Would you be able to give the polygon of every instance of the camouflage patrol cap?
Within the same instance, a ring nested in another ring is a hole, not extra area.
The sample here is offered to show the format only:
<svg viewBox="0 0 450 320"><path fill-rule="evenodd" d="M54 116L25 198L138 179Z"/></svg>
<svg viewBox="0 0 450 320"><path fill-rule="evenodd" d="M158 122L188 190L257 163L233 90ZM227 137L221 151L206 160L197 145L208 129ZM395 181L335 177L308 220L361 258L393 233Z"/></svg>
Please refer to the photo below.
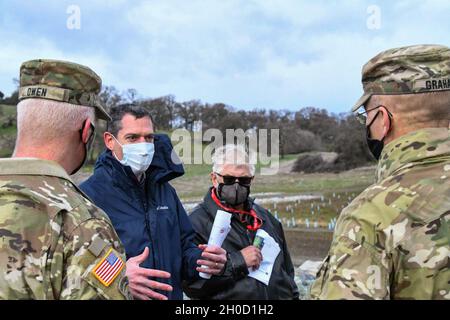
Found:
<svg viewBox="0 0 450 320"><path fill-rule="evenodd" d="M438 45L416 45L414 46L403 47L384 51L373 58L363 67L362 74L362 80L364 91L363 95L352 108L353 113L362 106L366 104L372 95L385 95L408 94L450 90L450 48Z"/></svg>
<svg viewBox="0 0 450 320"><path fill-rule="evenodd" d="M101 89L101 78L92 70L85 66L65 61L40 59L24 62L20 68L20 79L19 100L23 100L29 98L35 98L53 100L58 101L95 108L98 119L111 120L110 116L105 110L101 103L98 95Z"/></svg>

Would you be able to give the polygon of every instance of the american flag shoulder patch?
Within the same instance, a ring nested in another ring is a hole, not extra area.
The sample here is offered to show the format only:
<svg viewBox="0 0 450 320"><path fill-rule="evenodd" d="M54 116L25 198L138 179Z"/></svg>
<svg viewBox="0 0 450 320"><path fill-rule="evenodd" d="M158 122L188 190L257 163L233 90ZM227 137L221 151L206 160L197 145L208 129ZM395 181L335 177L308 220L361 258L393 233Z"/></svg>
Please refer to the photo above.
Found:
<svg viewBox="0 0 450 320"><path fill-rule="evenodd" d="M124 266L125 265L121 257L116 254L111 247L111 249L107 253L94 268L91 272L101 283L107 287L111 284L120 273Z"/></svg>

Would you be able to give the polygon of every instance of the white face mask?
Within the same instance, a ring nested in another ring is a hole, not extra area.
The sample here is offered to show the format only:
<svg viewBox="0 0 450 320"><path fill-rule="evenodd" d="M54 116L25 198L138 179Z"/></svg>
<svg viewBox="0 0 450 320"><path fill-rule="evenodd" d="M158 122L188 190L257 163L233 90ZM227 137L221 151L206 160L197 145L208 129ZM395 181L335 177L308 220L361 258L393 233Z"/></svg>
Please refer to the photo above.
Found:
<svg viewBox="0 0 450 320"><path fill-rule="evenodd" d="M132 170L135 175L138 176L145 172L151 164L154 154L154 143L143 143L127 144L123 145L113 136L122 148L123 152L123 159L119 160L113 151L113 153L116 158L122 165L131 167Z"/></svg>

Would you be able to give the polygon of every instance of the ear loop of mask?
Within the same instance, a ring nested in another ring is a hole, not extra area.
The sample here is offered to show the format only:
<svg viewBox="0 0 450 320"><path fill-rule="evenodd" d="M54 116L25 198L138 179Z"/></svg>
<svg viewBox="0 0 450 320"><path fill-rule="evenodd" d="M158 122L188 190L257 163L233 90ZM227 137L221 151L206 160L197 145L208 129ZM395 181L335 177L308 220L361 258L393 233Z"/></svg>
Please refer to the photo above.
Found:
<svg viewBox="0 0 450 320"><path fill-rule="evenodd" d="M375 116L371 121L366 127L367 133L367 137L371 139L373 139L370 133L370 129L373 124L377 118L379 114L381 111L378 110Z"/></svg>
<svg viewBox="0 0 450 320"><path fill-rule="evenodd" d="M112 133L109 133L114 139L122 148L123 150L123 146ZM114 151L115 150L111 150L111 151L113 155L116 159L118 161L122 163L123 161L123 159L121 160L120 161Z"/></svg>
<svg viewBox="0 0 450 320"><path fill-rule="evenodd" d="M381 111L378 111L377 113L369 124L366 128L366 138L369 149L376 160L379 160L380 157L383 149L384 149L384 141L390 131L392 127L391 122L391 117L389 111L383 106L387 111L388 113L389 124L389 128L387 132L381 140L371 138L370 129L373 124Z"/></svg>
<svg viewBox="0 0 450 320"><path fill-rule="evenodd" d="M386 108L387 107L381 106L385 108L387 112L388 114L389 124L389 128L385 135L380 141L384 142L385 139L391 130L392 126L391 117L389 112ZM372 139L372 138L370 134L370 128L373 124L381 111L377 111L377 113L375 116L366 128L367 128L367 134L368 138ZM450 124L449 127L450 129Z"/></svg>
<svg viewBox="0 0 450 320"><path fill-rule="evenodd" d="M88 141L84 144L85 150L85 155L83 160L80 165L71 172L70 175L72 175L79 171L85 164L87 160L88 154L95 139L95 127L91 122L90 125L90 130L92 131L90 137L89 135ZM83 143L83 139L82 134L83 136L83 130L87 121L87 119L83 122L82 127L79 131L80 137L81 142Z"/></svg>

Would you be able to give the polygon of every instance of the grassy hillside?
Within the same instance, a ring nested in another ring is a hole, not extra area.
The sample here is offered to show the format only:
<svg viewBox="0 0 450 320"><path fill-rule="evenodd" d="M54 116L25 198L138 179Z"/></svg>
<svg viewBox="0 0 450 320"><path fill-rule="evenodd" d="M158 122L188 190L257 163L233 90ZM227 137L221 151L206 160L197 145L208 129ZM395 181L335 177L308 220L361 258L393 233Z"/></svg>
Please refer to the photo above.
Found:
<svg viewBox="0 0 450 320"><path fill-rule="evenodd" d="M7 157L11 155L13 150L16 133L17 132L15 123L16 113L16 107L8 105L0 105L0 157Z"/></svg>

